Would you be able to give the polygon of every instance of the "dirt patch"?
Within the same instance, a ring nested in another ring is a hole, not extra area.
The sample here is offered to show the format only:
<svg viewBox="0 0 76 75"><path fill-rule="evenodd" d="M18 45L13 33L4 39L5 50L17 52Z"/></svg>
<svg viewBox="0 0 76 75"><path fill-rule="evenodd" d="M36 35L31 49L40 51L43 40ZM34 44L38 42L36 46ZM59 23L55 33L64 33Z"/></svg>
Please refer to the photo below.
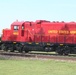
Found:
<svg viewBox="0 0 76 75"><path fill-rule="evenodd" d="M52 57L48 59L46 58L42 58L34 57L36 58L32 57L26 57L14 56L2 55L0 55L0 60L44 60L42 61L51 60L64 62L76 62L76 59L67 59L65 58L61 59L63 58L59 58L57 57L58 58Z"/></svg>

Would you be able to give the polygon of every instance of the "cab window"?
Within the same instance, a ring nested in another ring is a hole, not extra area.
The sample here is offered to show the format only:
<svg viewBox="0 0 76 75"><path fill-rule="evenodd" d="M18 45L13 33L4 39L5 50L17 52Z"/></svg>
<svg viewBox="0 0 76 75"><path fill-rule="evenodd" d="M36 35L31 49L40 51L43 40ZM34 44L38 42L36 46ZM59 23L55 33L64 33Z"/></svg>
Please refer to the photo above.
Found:
<svg viewBox="0 0 76 75"><path fill-rule="evenodd" d="M22 27L22 30L24 30L24 24Z"/></svg>
<svg viewBox="0 0 76 75"><path fill-rule="evenodd" d="M14 30L19 30L19 26L15 25L17 26L14 26Z"/></svg>

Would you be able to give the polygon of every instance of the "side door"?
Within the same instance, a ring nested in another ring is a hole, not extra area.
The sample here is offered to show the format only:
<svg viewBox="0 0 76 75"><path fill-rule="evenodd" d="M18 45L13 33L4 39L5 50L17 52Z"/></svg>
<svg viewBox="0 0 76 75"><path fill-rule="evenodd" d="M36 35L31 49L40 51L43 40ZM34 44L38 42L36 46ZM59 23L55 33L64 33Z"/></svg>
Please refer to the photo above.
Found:
<svg viewBox="0 0 76 75"><path fill-rule="evenodd" d="M20 26L18 25L13 25L12 33L10 38L11 38L12 41L18 41L18 37L20 33L19 34L19 30Z"/></svg>

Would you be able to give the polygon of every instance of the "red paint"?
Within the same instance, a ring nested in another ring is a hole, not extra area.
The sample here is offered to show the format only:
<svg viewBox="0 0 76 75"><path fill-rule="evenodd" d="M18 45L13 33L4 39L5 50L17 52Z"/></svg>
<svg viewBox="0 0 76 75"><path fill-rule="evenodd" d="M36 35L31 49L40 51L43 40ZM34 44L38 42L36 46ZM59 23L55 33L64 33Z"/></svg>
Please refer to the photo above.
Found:
<svg viewBox="0 0 76 75"><path fill-rule="evenodd" d="M55 22L52 22L44 20L38 20L35 22L27 22L29 21L22 22L18 22L18 21L11 24L11 28L9 29L4 29L3 32L2 40L5 41L11 41L26 42L44 42L59 43L67 43L76 44L76 23L74 22L67 22L69 23L65 22L57 22L59 21ZM18 30L14 30L14 26L17 26L18 28Z"/></svg>

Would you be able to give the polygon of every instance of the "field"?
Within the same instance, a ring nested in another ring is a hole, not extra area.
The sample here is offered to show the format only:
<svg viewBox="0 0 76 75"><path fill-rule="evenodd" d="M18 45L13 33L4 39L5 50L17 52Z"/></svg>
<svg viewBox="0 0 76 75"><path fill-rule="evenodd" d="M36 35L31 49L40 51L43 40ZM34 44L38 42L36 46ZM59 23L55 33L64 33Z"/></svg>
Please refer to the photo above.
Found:
<svg viewBox="0 0 76 75"><path fill-rule="evenodd" d="M41 60L34 59L30 59L20 60L15 60L17 59L12 60L0 59L0 75L76 75L76 62L64 61L49 60L43 60L39 59Z"/></svg>

